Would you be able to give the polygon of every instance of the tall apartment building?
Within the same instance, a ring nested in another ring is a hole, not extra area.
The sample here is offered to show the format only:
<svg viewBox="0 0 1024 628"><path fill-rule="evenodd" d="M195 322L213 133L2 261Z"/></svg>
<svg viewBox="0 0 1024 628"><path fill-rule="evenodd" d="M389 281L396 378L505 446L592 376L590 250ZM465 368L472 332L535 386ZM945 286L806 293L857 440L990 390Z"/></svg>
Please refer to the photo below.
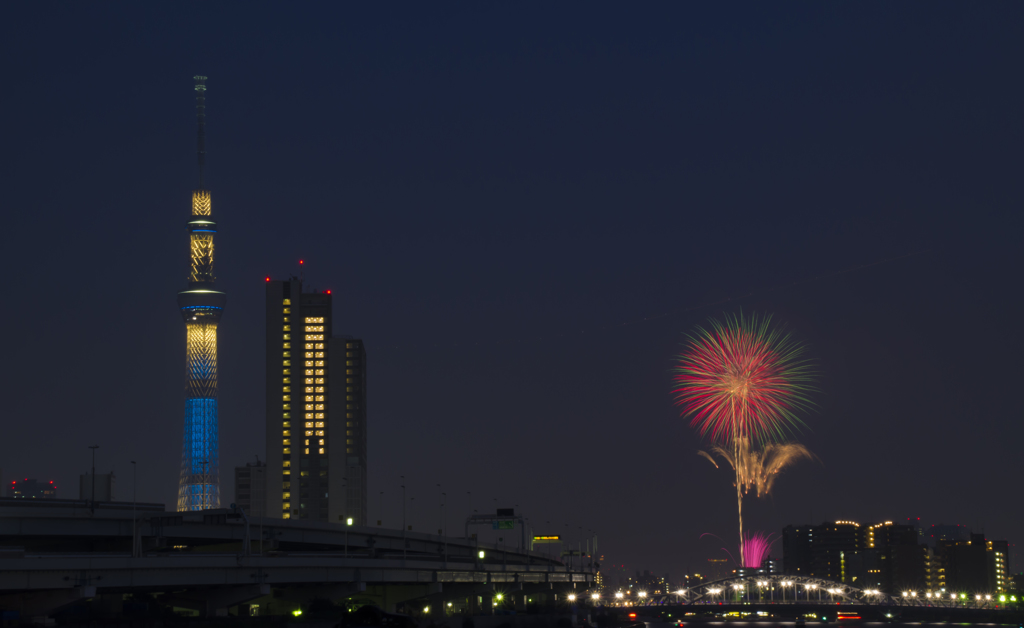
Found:
<svg viewBox="0 0 1024 628"><path fill-rule="evenodd" d="M308 519L343 523L351 518L354 525L365 525L367 516L366 457L366 355L362 340L334 334L331 290L303 292L302 281L293 277L287 281L266 281L266 379L267 515L275 517Z"/></svg>
<svg viewBox="0 0 1024 628"><path fill-rule="evenodd" d="M266 473L267 469L266 464L258 460L254 463L248 463L244 466L235 467L234 479L235 505L240 508L249 516L266 517L266 490L267 480Z"/></svg>
<svg viewBox="0 0 1024 628"><path fill-rule="evenodd" d="M864 525L851 521L835 521L817 525L787 526L782 533L784 571L788 574L820 577L840 582L854 583L863 588L876 588L889 592L924 587L928 580L929 555L926 547L918 544L918 532L915 526L896 524L890 521Z"/></svg>

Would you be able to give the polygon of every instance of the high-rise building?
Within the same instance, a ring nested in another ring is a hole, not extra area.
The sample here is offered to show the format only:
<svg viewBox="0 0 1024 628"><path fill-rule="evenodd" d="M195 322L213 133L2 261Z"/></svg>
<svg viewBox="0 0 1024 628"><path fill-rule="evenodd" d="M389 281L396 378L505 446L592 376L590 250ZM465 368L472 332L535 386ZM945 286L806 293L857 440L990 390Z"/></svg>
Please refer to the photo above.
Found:
<svg viewBox="0 0 1024 628"><path fill-rule="evenodd" d="M244 466L235 467L234 480L235 498L234 503L250 516L266 517L266 486L267 482L266 473L266 464L258 460L254 463L248 463Z"/></svg>
<svg viewBox="0 0 1024 628"><path fill-rule="evenodd" d="M266 375L267 515L342 523L351 518L355 525L365 525L367 514L366 469L366 355L362 340L333 334L331 290L303 292L302 281L294 277L285 281L266 281Z"/></svg>
<svg viewBox="0 0 1024 628"><path fill-rule="evenodd" d="M970 533L969 540L940 540L937 544L935 552L941 571L939 585L951 591L961 591L996 592L1008 590L1011 585L1009 573L1009 545L1007 541L988 541L983 534Z"/></svg>
<svg viewBox="0 0 1024 628"><path fill-rule="evenodd" d="M218 425L217 330L226 300L225 293L214 290L213 259L216 224L212 217L210 192L204 187L203 172L205 161L205 76L194 76L197 105L198 137L199 186L192 194L192 213L187 225L190 235L191 267L187 290L178 293L178 304L186 326L186 367L187 379L183 445L177 505L178 511L192 511L220 507Z"/></svg>
<svg viewBox="0 0 1024 628"><path fill-rule="evenodd" d="M20 499L56 499L56 486L53 481L45 482L41 482L35 479L26 478L21 481L13 481L8 490L8 497Z"/></svg>
<svg viewBox="0 0 1024 628"><path fill-rule="evenodd" d="M114 496L116 480L114 473L113 472L106 474L97 474L94 476L90 473L80 474L80 484L79 499L84 500L94 500L98 502L110 502L115 500Z"/></svg>

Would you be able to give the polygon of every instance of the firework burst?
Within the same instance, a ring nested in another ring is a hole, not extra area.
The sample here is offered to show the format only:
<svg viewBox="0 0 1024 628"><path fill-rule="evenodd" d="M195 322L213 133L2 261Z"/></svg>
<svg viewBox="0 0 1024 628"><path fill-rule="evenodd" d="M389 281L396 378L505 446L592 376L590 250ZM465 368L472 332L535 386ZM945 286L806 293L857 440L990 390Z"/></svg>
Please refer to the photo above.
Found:
<svg viewBox="0 0 1024 628"><path fill-rule="evenodd" d="M783 440L788 432L795 432L803 424L796 413L812 406L806 395L811 391L812 368L803 356L804 350L791 336L771 327L770 316L740 316L725 316L723 321L711 319L709 330L699 327L689 338L686 349L680 357L676 368L674 395L684 414L692 416L691 425L723 451L731 450L731 462L736 474L737 506L739 523L741 564L745 564L745 547L747 540L743 533L742 501L744 488L751 476L744 468L748 462L751 443L767 445Z"/></svg>
<svg viewBox="0 0 1024 628"><path fill-rule="evenodd" d="M772 539L773 535L760 532L749 533L743 541L741 550L742 562L743 567L749 569L757 569L761 568L764 560L770 556L771 547L777 539Z"/></svg>
<svg viewBox="0 0 1024 628"><path fill-rule="evenodd" d="M683 413L692 417L691 423L702 435L717 443L730 446L739 439L746 438L761 444L780 441L803 425L796 413L812 406L806 395L814 389L810 384L813 374L809 361L803 358L804 348L788 335L770 326L770 316L740 316L725 316L724 321L712 320L708 329L700 327L689 337L686 350L679 358L676 368L674 396Z"/></svg>

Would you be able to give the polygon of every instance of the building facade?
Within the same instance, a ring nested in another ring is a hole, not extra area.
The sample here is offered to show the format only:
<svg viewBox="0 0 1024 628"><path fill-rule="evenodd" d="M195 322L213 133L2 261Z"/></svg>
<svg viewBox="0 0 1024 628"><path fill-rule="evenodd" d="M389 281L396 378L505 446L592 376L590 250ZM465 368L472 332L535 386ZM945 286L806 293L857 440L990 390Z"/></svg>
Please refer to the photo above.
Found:
<svg viewBox="0 0 1024 628"><path fill-rule="evenodd" d="M80 474L79 491L79 499L86 500L94 500L98 502L110 502L115 501L115 489L116 479L114 473L105 474L96 474L94 479L93 473Z"/></svg>
<svg viewBox="0 0 1024 628"><path fill-rule="evenodd" d="M254 463L248 463L244 466L235 467L234 476L234 489L235 495L234 504L245 512L249 516L266 517L266 494L267 478L266 474L267 468L265 463L258 460Z"/></svg>
<svg viewBox="0 0 1024 628"><path fill-rule="evenodd" d="M13 481L8 490L8 497L20 499L56 499L56 486L53 481L45 482L41 482L35 479L26 479L19 481Z"/></svg>
<svg viewBox="0 0 1024 628"><path fill-rule="evenodd" d="M362 340L333 334L333 299L330 291L303 292L302 280L271 281L268 277L266 284L266 382L267 514L272 517L296 518L365 525L367 517L366 354Z"/></svg>
<svg viewBox="0 0 1024 628"><path fill-rule="evenodd" d="M225 293L214 290L213 258L216 223L213 219L210 192L204 188L203 169L205 162L205 76L196 76L198 134L199 186L192 194L192 213L187 225L190 236L191 268L188 279L188 289L178 293L178 303L186 328L186 396L183 441L177 504L177 511L192 511L220 507L217 345L217 333L226 298Z"/></svg>

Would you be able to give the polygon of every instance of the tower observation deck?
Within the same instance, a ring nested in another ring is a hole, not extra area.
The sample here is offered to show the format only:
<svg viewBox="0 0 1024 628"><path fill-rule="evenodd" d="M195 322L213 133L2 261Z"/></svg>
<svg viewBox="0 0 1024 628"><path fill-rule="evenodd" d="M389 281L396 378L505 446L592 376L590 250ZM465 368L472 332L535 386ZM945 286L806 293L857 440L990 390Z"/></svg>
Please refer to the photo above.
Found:
<svg viewBox="0 0 1024 628"><path fill-rule="evenodd" d="M217 330L227 295L214 289L213 261L214 239L217 227L212 217L210 192L204 186L203 170L205 165L205 76L195 76L198 129L199 188L192 192L192 213L187 225L190 236L191 266L187 289L178 293L177 301L186 326L186 373L187 378L183 443L177 506L177 511L194 511L220 507L218 423Z"/></svg>

